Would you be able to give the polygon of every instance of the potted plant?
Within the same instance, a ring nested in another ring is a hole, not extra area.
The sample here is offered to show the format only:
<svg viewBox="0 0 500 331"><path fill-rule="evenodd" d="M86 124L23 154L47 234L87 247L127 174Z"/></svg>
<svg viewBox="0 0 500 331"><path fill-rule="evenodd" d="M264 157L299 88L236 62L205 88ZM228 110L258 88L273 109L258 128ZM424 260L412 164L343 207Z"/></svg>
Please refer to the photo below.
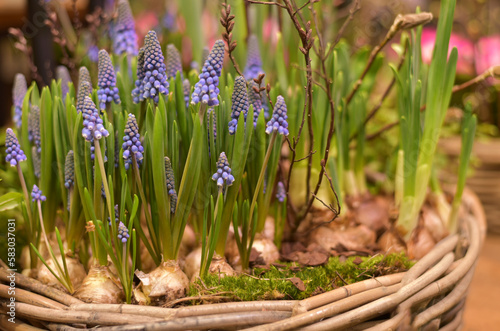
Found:
<svg viewBox="0 0 500 331"><path fill-rule="evenodd" d="M117 16L110 28L113 52L98 51L97 86L85 65L79 68L77 90L66 74L41 89L18 78L14 92L18 128L6 130L6 161L20 181L20 189L1 196L0 208L20 210L30 245L24 275L17 274L17 315L46 328L59 328L60 324L111 325L123 330L131 327L173 329L247 327L274 329L335 329L355 326L388 329L404 322L418 328L430 323L450 327L460 322L463 296L471 279L484 232L482 208L464 186L476 124L476 118L469 109L463 120L459 180L456 190L442 190L433 171L437 144L453 88L457 51L447 52L456 1L442 0L435 52L428 68L421 61L420 46L421 26L433 18L429 12L398 16L382 42L373 49L354 50L340 38L359 6L356 0L345 24L331 43L324 40L325 17L319 12L323 4L311 2L299 7L293 0L274 2L247 1L250 6L276 6L289 19L288 32L278 36L275 60L260 57L258 36L248 37L248 55L243 72L239 67L240 50L234 38L244 35L242 7L222 6L222 40L216 40L199 69L183 72L181 56L174 45L167 45L165 58L157 31L148 31L140 50L128 1L119 0ZM393 86L397 88L396 107L400 131L393 159L395 174L392 192L367 179L365 168L370 141L366 125L376 114ZM400 42L394 46L400 65L390 65L392 80L379 98L379 73L384 64L380 51L400 32ZM238 296L229 296L231 302L170 309L150 306L172 306L193 301L221 301L238 290L252 298L265 286L275 286L251 302L238 302ZM197 21L187 31L194 43L201 29ZM202 5L182 2L181 11L189 12L183 5L198 12ZM0 279L8 283L9 265L0 270ZM288 66L283 62L284 53L299 66ZM202 54L200 45L193 45L193 54ZM280 257L291 263L275 264ZM366 105L378 101L369 112Z"/></svg>

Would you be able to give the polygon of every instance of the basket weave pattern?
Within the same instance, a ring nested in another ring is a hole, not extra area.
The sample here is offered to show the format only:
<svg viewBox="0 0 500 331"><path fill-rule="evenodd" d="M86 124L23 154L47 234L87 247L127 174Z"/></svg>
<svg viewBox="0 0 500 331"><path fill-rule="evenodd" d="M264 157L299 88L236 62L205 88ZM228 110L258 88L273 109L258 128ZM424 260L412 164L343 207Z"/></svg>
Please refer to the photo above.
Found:
<svg viewBox="0 0 500 331"><path fill-rule="evenodd" d="M399 325L417 329L427 326L434 330L454 330L460 327L467 291L473 275L486 230L484 213L477 197L469 192L464 192L464 206L469 211L463 222L461 233L449 236L437 244L432 251L419 261L407 272L388 275L355 283L299 301L289 300L221 303L177 308L167 308L131 305L87 304L57 290L46 286L33 279L18 274L16 280L16 326L23 325L21 320L33 322L34 326L25 325L30 331L42 327L54 330L78 330L73 325L99 326L106 330L157 330L222 329L289 330L336 330L348 328L352 330L379 330L396 329ZM8 296L7 285L0 285L0 312L5 312ZM0 268L0 281L4 284L9 284L7 269ZM0 328L9 328L8 316L1 314L0 319Z"/></svg>

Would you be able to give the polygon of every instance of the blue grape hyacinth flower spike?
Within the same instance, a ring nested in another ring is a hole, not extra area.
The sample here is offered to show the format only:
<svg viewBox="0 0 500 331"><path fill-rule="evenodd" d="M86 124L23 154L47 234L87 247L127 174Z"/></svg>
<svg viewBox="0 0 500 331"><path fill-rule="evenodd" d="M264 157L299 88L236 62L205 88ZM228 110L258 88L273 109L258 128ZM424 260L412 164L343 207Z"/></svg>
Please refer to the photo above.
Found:
<svg viewBox="0 0 500 331"><path fill-rule="evenodd" d="M266 133L269 134L273 132L277 131L277 133L281 135L288 136L289 132L288 130L287 115L287 107L284 100L283 96L278 96L277 101L274 107L273 114L271 118L268 122L266 128Z"/></svg>
<svg viewBox="0 0 500 331"><path fill-rule="evenodd" d="M119 222L118 228L118 232L117 236L119 240L123 243L125 243L128 241L129 237L129 232L127 227L121 222Z"/></svg>
<svg viewBox="0 0 500 331"><path fill-rule="evenodd" d="M67 93L68 95L69 89L69 84L72 83L71 77L67 68L66 66L61 65L56 68L56 76L57 80L61 79L61 88L63 99L65 100Z"/></svg>
<svg viewBox="0 0 500 331"><path fill-rule="evenodd" d="M144 76L142 84L142 98L145 99L151 98L156 103L158 103L160 94L167 95L169 91L168 92L169 85L166 79L166 67L164 61L164 57L155 31L149 31L145 38L144 55Z"/></svg>
<svg viewBox="0 0 500 331"><path fill-rule="evenodd" d="M24 98L27 92L27 85L25 76L19 73L15 75L13 88L12 93L13 103L14 107L14 111L13 120L17 128L21 128L22 114L22 107Z"/></svg>
<svg viewBox="0 0 500 331"><path fill-rule="evenodd" d="M228 160L226 155L223 151L219 157L218 161L217 162L217 172L213 174L212 179L216 182L219 187L228 186L232 185L235 179L231 173L232 171L229 165Z"/></svg>
<svg viewBox="0 0 500 331"><path fill-rule="evenodd" d="M99 106L101 110L106 110L106 104L112 102L119 104L120 100L118 88L116 86L116 76L114 68L110 57L106 50L99 50L98 75L98 89L97 93L99 101Z"/></svg>
<svg viewBox="0 0 500 331"><path fill-rule="evenodd" d="M171 163L170 159L166 156L164 160L165 162L165 168L166 182L168 194L170 197L170 205L171 213L175 213L176 209L177 201L177 194L175 190L175 181L174 172Z"/></svg>
<svg viewBox="0 0 500 331"><path fill-rule="evenodd" d="M135 29L135 23L128 0L119 0L117 6L117 15L110 30L114 54L119 55L126 54L134 56L138 55L138 38Z"/></svg>
<svg viewBox="0 0 500 331"><path fill-rule="evenodd" d="M18 163L27 160L26 156L21 148L17 138L15 134L11 128L6 129L6 139L5 143L6 149L6 162L15 167Z"/></svg>
<svg viewBox="0 0 500 331"><path fill-rule="evenodd" d="M42 194L42 192L38 187L37 185L33 185L33 189L31 194L32 200L33 202L40 201L46 201L46 197Z"/></svg>
<svg viewBox="0 0 500 331"><path fill-rule="evenodd" d="M142 95L143 95L143 82L145 74L144 73L144 48L140 48L137 59L137 73L136 71L137 78L135 82L135 87L132 91L131 94L133 98L133 102L137 104L138 103L144 99Z"/></svg>
<svg viewBox="0 0 500 331"><path fill-rule="evenodd" d="M175 78L177 72L180 72L182 79L182 66L181 57L179 52L176 47L172 44L168 44L167 46L166 53L166 69L167 77L170 78Z"/></svg>
<svg viewBox="0 0 500 331"><path fill-rule="evenodd" d="M69 189L73 187L74 183L74 154L73 150L70 150L66 156L65 161L65 180L64 184L67 189Z"/></svg>
<svg viewBox="0 0 500 331"><path fill-rule="evenodd" d="M140 138L139 130L135 116L129 113L127 122L125 128L122 147L123 151L123 157L125 161L125 169L128 170L132 164L132 156L134 155L137 162L138 167L142 164L144 149L141 143Z"/></svg>
<svg viewBox="0 0 500 331"><path fill-rule="evenodd" d="M225 52L224 47L224 42L221 40L217 40L214 45L208 57L203 66L202 71L199 75L199 80L195 85L191 99L191 103L194 104L201 102L210 106L215 106L219 105L218 97L219 91L218 84L219 86L219 78L221 74Z"/></svg>
<svg viewBox="0 0 500 331"><path fill-rule="evenodd" d="M235 80L232 96L231 116L231 120L228 125L229 129L229 134L234 135L236 131L239 117L242 112L244 114L245 122L246 124L246 118L248 113L249 105L247 91L246 82L243 76L238 76Z"/></svg>
<svg viewBox="0 0 500 331"><path fill-rule="evenodd" d="M250 35L248 39L247 48L247 60L244 72L245 77L247 80L256 79L260 74L264 73L262 67L262 62L259 49L259 45L257 37L254 35Z"/></svg>
<svg viewBox="0 0 500 331"><path fill-rule="evenodd" d="M40 111L39 107L35 105L31 105L30 110L30 112L28 116L28 128L29 140L33 142L35 146L38 153L41 153L41 146L40 123Z"/></svg>
<svg viewBox="0 0 500 331"><path fill-rule="evenodd" d="M83 124L82 135L87 141L92 142L95 140L99 140L103 137L107 137L110 133L103 127L103 120L99 117L99 113L94 103L90 97L86 96L84 101L83 110Z"/></svg>
<svg viewBox="0 0 500 331"><path fill-rule="evenodd" d="M277 185L277 190L276 197L279 202L284 202L285 196L286 198L286 193L285 188L283 182L279 181Z"/></svg>

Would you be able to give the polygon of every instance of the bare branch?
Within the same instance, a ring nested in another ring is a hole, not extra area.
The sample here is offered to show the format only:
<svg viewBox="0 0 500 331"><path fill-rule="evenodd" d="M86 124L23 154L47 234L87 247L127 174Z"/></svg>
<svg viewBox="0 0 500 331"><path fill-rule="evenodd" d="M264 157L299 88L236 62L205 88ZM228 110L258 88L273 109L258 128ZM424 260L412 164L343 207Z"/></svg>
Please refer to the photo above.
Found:
<svg viewBox="0 0 500 331"><path fill-rule="evenodd" d="M282 8L286 8L286 6L280 3L274 2L261 1L251 0L245 0L249 3L265 5L275 5Z"/></svg>

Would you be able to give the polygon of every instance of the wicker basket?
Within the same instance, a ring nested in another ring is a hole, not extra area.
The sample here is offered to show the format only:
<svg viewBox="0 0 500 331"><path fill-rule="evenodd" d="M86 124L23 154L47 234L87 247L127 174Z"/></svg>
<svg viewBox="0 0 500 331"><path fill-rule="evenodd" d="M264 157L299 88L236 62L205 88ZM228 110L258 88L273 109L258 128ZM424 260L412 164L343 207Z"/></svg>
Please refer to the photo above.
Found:
<svg viewBox="0 0 500 331"><path fill-rule="evenodd" d="M9 323L6 315L0 315L0 328L8 330L17 327L26 330L37 330L44 328L55 330L77 330L77 328L98 326L105 330L174 330L239 329L252 328L256 330L333 330L342 329L359 330L363 329L376 330L394 329L399 326L437 330L454 330L460 327L467 291L473 275L486 230L484 215L480 202L473 193L467 190L464 194L464 205L468 215L463 220L460 235L452 235L441 241L432 251L419 261L407 272L384 276L359 282L299 301L270 301L222 303L178 308L171 308L125 305L86 304L68 295L21 275L16 277L16 324ZM9 283L7 270L0 267L0 280L5 284ZM8 298L7 285L0 285L0 298ZM0 299L0 311L6 312L7 299Z"/></svg>
<svg viewBox="0 0 500 331"><path fill-rule="evenodd" d="M474 172L471 177L467 179L467 184L478 196L483 206L487 216L488 231L500 234L500 140L491 140L487 142L474 142L473 155L479 160L479 164L475 167ZM457 160L460 154L461 145L461 141L459 137L455 137L440 140L440 148L452 159ZM445 179L456 183L456 178L457 168L446 169L444 173ZM458 162L449 162L449 164L454 164L458 165Z"/></svg>

